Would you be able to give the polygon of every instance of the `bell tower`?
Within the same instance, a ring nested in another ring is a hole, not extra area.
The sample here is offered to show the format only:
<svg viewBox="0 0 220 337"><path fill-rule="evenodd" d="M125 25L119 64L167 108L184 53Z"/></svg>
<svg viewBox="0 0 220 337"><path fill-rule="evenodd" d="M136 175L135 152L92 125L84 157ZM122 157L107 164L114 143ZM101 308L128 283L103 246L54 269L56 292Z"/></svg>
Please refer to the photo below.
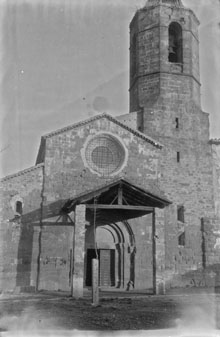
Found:
<svg viewBox="0 0 220 337"><path fill-rule="evenodd" d="M190 266L198 267L202 265L201 238L201 217L212 216L214 211L214 201L212 181L212 156L209 141L209 115L201 110L200 93L200 88L198 19L192 10L184 7L183 0L148 0L145 6L137 11L130 24L130 116L134 118L137 129L163 144L158 163L158 182L161 189L172 202L172 218L166 224L165 231L166 251L166 268L171 271L180 270L182 274L190 268L188 263L190 259ZM180 254L182 261L178 263Z"/></svg>
<svg viewBox="0 0 220 337"><path fill-rule="evenodd" d="M167 100L187 102L192 101L200 108L200 85L199 62L199 45L198 30L199 22L192 10L184 7L181 0L148 0L145 6L141 9L137 11L130 25L130 112L136 111L154 104L159 98Z"/></svg>

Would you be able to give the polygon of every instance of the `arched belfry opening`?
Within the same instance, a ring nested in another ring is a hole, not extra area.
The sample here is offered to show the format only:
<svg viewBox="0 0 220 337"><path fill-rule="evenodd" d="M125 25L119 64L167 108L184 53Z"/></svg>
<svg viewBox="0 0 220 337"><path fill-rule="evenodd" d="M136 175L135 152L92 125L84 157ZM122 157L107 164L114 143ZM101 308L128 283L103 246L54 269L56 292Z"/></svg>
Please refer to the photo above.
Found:
<svg viewBox="0 0 220 337"><path fill-rule="evenodd" d="M168 58L169 62L174 63L178 63L182 64L183 62L183 57L182 38L182 28L180 24L176 22L172 22L169 26L169 45L168 52L169 50Z"/></svg>

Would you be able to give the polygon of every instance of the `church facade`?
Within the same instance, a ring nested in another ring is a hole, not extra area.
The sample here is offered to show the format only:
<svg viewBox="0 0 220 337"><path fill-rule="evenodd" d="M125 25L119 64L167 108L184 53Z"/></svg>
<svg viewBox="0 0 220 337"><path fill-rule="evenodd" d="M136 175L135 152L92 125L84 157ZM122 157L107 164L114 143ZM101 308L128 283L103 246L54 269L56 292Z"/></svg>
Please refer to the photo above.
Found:
<svg viewBox="0 0 220 337"><path fill-rule="evenodd" d="M209 115L201 110L200 93L199 48L198 20L192 10L184 7L180 0L148 0L145 6L137 11L130 24L130 113L115 118L105 113L42 136L35 166L1 179L0 291L69 290L75 296L83 296L83 289L92 285L92 260L96 257L99 261L99 287L126 290L144 290L150 293L163 293L168 289L178 287L220 287L220 139L209 140Z"/></svg>

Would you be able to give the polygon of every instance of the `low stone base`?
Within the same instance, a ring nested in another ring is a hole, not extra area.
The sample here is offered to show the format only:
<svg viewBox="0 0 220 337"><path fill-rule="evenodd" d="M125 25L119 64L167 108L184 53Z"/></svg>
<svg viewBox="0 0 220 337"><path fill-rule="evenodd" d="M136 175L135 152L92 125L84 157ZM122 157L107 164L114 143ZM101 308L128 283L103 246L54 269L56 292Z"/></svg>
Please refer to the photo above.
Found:
<svg viewBox="0 0 220 337"><path fill-rule="evenodd" d="M36 290L35 286L23 286L19 287L16 287L14 291L13 292L14 294L25 293L31 293L36 292Z"/></svg>

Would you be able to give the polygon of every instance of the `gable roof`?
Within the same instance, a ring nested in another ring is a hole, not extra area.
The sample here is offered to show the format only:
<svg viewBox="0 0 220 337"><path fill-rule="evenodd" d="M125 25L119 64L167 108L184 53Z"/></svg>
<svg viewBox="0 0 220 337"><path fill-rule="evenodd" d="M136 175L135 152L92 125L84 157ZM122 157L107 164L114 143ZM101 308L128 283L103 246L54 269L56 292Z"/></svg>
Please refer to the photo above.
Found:
<svg viewBox="0 0 220 337"><path fill-rule="evenodd" d="M117 119L106 113L102 113L104 114L97 115L93 117L87 119L73 124L68 126L49 133L42 136L42 138L48 138L73 129L79 127L83 126L92 122L100 119L105 118L132 133L138 137L150 143L158 148L162 148L164 146L152 138L133 128L129 127L125 124L121 122Z"/></svg>
<svg viewBox="0 0 220 337"><path fill-rule="evenodd" d="M146 189L135 184L130 180L123 178L117 178L110 181L104 184L95 189L82 193L69 200L66 205L67 209L71 208L77 204L85 203L92 200L93 198L102 197L107 193L107 194L110 199L115 192L114 190L120 185L126 192L127 200L132 203L138 205L138 204L143 205L150 202L154 204L154 207L162 208L172 203L172 202L165 197L163 192L157 188L157 192ZM112 188L112 195L109 194ZM64 208L65 210L65 205Z"/></svg>
<svg viewBox="0 0 220 337"><path fill-rule="evenodd" d="M106 113L103 113L76 123L70 125L57 130L53 131L42 136L38 152L36 161L36 165L41 163L44 162L45 147L46 139L60 134L65 132L88 124L92 122L100 119L105 118L114 123L138 137L158 148L160 149L163 148L163 145L157 141L152 138L133 128L128 126L117 119Z"/></svg>
<svg viewBox="0 0 220 337"><path fill-rule="evenodd" d="M130 181L126 179L120 178L107 183L93 190L88 191L69 199L62 208L61 212L68 213L74 210L76 205L85 203L88 210L86 218L91 224L94 220L98 225L121 221L139 217L153 212L154 207L163 208L172 203L160 193L156 195L154 191L143 189L142 187L135 185ZM119 203L119 193L121 201Z"/></svg>

